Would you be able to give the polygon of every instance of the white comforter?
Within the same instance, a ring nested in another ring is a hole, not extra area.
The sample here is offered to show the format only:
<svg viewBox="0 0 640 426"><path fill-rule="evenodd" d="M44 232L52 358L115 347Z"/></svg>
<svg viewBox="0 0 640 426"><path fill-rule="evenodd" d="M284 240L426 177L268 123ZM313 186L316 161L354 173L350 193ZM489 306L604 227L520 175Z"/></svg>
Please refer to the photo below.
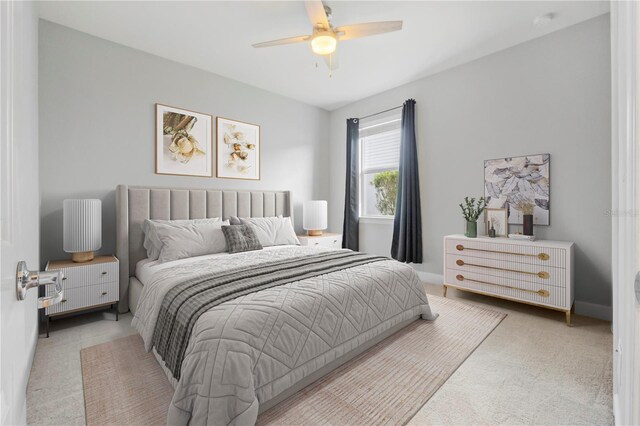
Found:
<svg viewBox="0 0 640 426"><path fill-rule="evenodd" d="M216 306L201 316L194 327L181 369L181 379L177 382L173 380L175 391L168 415L168 424L252 424L256 421L260 402L270 400L302 379L402 321L421 315L423 319L434 319L424 289L415 272L410 266L391 260L354 267L250 294ZM137 308L133 324L142 336L146 349L151 350L153 331L164 296L175 285L189 278L211 271L219 271L244 265L248 268L263 262L306 255L322 249L292 246L284 246L277 249L195 258L162 265L145 283Z"/></svg>

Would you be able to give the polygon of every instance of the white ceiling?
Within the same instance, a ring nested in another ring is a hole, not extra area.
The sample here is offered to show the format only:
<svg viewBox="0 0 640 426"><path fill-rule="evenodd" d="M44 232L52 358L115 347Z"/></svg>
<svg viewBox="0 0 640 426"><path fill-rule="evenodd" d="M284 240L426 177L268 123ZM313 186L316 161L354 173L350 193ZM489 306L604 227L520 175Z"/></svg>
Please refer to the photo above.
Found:
<svg viewBox="0 0 640 426"><path fill-rule="evenodd" d="M311 53L310 46L303 44L254 49L252 43L311 33L304 3L298 1L264 1L168 2L154 1L132 2L43 2L39 4L40 16L45 19L112 41L205 70L330 110L363 98L566 27L608 12L609 6L607 1L469 1L465 2L427 1L347 1L325 0L333 8L333 26L383 20L404 20L403 31L339 43L337 54L340 66L330 79L326 66ZM554 18L548 26L537 27L532 24L534 17L553 12Z"/></svg>

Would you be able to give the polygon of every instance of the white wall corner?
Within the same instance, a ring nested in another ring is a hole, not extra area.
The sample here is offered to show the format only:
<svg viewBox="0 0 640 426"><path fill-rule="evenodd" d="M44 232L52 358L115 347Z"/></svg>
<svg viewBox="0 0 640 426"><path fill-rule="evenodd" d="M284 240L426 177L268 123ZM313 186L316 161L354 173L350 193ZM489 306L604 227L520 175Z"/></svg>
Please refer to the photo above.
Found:
<svg viewBox="0 0 640 426"><path fill-rule="evenodd" d="M575 313L579 315L587 316L588 317L610 321L612 320L612 308L611 306L596 304L588 302L578 301L577 300L574 302L575 308Z"/></svg>
<svg viewBox="0 0 640 426"><path fill-rule="evenodd" d="M432 284L441 285L443 284L444 278L442 274L438 274L421 271L416 271L421 281Z"/></svg>

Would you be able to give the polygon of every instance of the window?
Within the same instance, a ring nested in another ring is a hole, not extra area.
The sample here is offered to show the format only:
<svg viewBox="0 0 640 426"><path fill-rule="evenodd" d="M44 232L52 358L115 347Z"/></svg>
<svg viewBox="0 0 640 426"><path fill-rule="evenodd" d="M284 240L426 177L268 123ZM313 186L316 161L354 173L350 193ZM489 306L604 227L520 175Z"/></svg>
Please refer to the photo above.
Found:
<svg viewBox="0 0 640 426"><path fill-rule="evenodd" d="M361 120L359 125L360 137L360 174L359 178L360 198L360 217L392 217L395 213L395 207L398 183L398 176L401 130L401 109L396 110Z"/></svg>

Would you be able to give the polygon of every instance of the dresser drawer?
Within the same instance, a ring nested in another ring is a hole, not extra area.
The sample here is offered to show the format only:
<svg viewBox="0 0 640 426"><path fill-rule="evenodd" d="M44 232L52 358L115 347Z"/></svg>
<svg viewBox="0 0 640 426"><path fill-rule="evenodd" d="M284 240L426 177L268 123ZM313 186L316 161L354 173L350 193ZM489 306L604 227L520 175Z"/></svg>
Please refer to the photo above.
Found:
<svg viewBox="0 0 640 426"><path fill-rule="evenodd" d="M446 253L446 268L466 272L472 272L488 276L499 277L514 281L524 281L532 283L549 285L563 288L566 287L566 269L545 265L539 265L513 262L489 258L474 257L457 254L452 254Z"/></svg>
<svg viewBox="0 0 640 426"><path fill-rule="evenodd" d="M65 289L70 289L117 281L119 272L118 269L118 261L85 265L81 265L65 268L60 268L64 274L63 285ZM55 270L52 268L47 268L47 270Z"/></svg>
<svg viewBox="0 0 640 426"><path fill-rule="evenodd" d="M463 254L470 257L478 257L503 261L536 265L566 268L567 257L566 250L562 248L549 247L529 245L509 244L504 242L496 243L482 239L470 241L469 239L465 240L446 239L446 253L459 255Z"/></svg>
<svg viewBox="0 0 640 426"><path fill-rule="evenodd" d="M569 308L567 301L567 289L543 284L532 283L524 281L516 281L501 277L489 276L468 271L463 271L452 269L447 269L445 275L445 284L450 284L454 286L465 288L516 300L523 300L559 308Z"/></svg>
<svg viewBox="0 0 640 426"><path fill-rule="evenodd" d="M117 280L112 282L102 283L89 286L79 287L68 289L64 289L63 301L50 307L46 308L45 315L50 315L88 308L94 306L117 302L119 298L119 286ZM55 291L53 286L48 286L46 291L47 295L52 295Z"/></svg>

